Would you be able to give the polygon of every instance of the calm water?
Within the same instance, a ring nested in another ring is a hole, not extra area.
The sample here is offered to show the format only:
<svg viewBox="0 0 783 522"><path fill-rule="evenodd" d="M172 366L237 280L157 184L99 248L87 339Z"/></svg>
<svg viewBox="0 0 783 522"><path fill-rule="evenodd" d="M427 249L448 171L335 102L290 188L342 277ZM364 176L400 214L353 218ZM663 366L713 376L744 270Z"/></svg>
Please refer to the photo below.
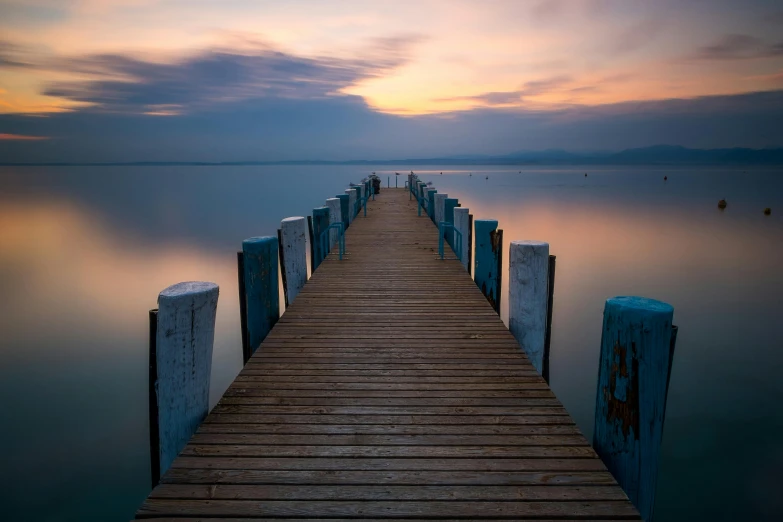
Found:
<svg viewBox="0 0 783 522"><path fill-rule="evenodd" d="M241 347L236 289L235 253L244 237L274 234L281 218L305 214L373 169L394 185L394 168L313 167L158 167L0 168L0 442L3 448L0 496L8 520L62 521L75 520L127 521L148 492L147 349L147 310L154 307L158 291L183 280L209 280L220 285L211 397L214 404L241 368ZM675 306L675 322L680 328L669 397L656 511L658 521L711 520L779 520L783 511L783 378L783 274L783 171L723 169L582 168L520 169L474 167L420 170L409 167L469 208L476 218L498 218L506 240L531 239L548 241L558 257L551 372L553 388L589 438L591 434L603 302L608 296L634 294L665 300ZM715 207L721 197L729 200L723 213ZM764 206L774 209L771 217L761 214Z"/></svg>

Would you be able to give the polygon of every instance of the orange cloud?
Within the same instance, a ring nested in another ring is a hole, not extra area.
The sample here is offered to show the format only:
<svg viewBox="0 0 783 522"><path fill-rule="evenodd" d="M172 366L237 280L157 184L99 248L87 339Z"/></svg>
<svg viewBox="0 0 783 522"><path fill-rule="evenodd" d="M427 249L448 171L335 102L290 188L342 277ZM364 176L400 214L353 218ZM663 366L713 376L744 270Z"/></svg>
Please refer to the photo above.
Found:
<svg viewBox="0 0 783 522"><path fill-rule="evenodd" d="M33 141L46 140L50 139L49 137L39 136L34 136L24 135L5 133L0 133L0 140L6 140L29 141Z"/></svg>

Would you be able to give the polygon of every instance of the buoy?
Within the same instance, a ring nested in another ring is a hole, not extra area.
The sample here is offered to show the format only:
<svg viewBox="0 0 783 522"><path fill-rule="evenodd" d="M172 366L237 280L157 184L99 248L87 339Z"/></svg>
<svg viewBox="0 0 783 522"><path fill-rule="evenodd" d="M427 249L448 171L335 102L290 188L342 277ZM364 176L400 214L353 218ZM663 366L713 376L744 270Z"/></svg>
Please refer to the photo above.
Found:
<svg viewBox="0 0 783 522"><path fill-rule="evenodd" d="M668 177L666 176L664 176L664 181L667 181L668 179Z"/></svg>
<svg viewBox="0 0 783 522"><path fill-rule="evenodd" d="M440 175L443 175L443 172L440 172Z"/></svg>
<svg viewBox="0 0 783 522"><path fill-rule="evenodd" d="M587 173L585 173L584 176L587 177Z"/></svg>
<svg viewBox="0 0 783 522"><path fill-rule="evenodd" d="M718 208L720 209L724 209L727 207L727 203L725 199L723 199L718 202Z"/></svg>
<svg viewBox="0 0 783 522"><path fill-rule="evenodd" d="M765 208L763 212L765 216L766 215L771 215L771 208L767 207L768 208Z"/></svg>
<svg viewBox="0 0 783 522"><path fill-rule="evenodd" d="M472 173L471 173L468 175L472 177Z"/></svg>
<svg viewBox="0 0 783 522"><path fill-rule="evenodd" d="M489 180L487 179L489 179L487 175L485 179Z"/></svg>

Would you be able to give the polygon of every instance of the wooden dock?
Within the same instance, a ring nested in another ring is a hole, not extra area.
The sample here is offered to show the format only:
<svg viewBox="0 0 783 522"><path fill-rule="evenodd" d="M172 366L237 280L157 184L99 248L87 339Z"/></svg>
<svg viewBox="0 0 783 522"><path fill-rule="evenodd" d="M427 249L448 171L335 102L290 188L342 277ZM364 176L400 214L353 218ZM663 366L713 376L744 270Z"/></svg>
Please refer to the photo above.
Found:
<svg viewBox="0 0 783 522"><path fill-rule="evenodd" d="M514 339L457 259L438 258L438 234L430 219L417 216L417 204L404 189L384 189L368 206L367 217L358 216L346 233L347 256L341 262L331 255L317 270L139 510L136 519L191 521L297 519L406 520L640 520L638 513L545 382L532 367Z"/></svg>

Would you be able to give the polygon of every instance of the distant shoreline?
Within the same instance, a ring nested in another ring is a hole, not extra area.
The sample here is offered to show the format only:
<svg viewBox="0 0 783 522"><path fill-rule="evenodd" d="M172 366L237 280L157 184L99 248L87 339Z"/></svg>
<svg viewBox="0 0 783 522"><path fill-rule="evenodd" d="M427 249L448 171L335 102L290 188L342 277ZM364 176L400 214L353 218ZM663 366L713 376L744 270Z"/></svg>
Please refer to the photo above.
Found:
<svg viewBox="0 0 783 522"><path fill-rule="evenodd" d="M525 151L503 155L471 155L444 157L416 158L373 160L286 160L260 161L134 161L102 162L0 162L0 166L158 166L274 166L297 165L382 165L393 166L426 165L457 166L619 166L774 166L783 165L783 148L752 149L748 148L696 149L666 145L658 145L650 147L629 149L618 152L572 152L561 150Z"/></svg>

